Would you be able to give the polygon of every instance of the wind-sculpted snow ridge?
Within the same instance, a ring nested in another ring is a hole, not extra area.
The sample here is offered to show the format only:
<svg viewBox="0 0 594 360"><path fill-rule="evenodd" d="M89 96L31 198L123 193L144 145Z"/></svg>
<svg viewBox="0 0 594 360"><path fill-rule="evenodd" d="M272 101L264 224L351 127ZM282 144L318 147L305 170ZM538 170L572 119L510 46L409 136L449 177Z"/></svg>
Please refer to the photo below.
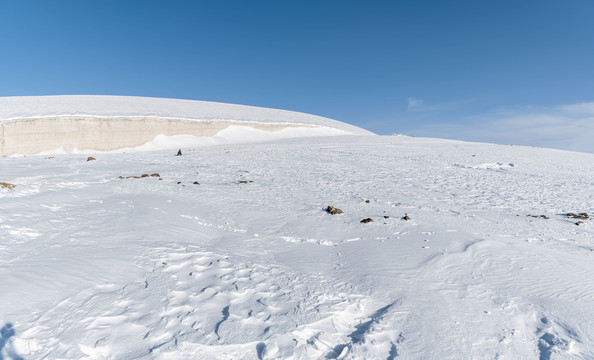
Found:
<svg viewBox="0 0 594 360"><path fill-rule="evenodd" d="M181 157L169 151L93 155L94 162L79 154L0 158L0 193L0 359L546 359L594 359L594 219L594 155L544 149L389 136L302 138L251 144L229 144L187 149ZM342 212L327 212L329 205Z"/></svg>
<svg viewBox="0 0 594 360"><path fill-rule="evenodd" d="M363 129L328 118L290 111L211 102L169 99L114 96L78 96L0 97L0 156L17 155L61 153L149 150L178 147L186 145L196 146L215 143L237 143L297 137L348 135L367 135L372 134Z"/></svg>

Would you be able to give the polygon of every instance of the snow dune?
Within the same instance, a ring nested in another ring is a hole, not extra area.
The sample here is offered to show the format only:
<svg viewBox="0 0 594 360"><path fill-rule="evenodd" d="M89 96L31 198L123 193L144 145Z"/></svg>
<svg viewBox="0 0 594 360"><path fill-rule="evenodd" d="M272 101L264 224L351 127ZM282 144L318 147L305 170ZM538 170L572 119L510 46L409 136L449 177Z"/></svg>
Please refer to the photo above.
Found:
<svg viewBox="0 0 594 360"><path fill-rule="evenodd" d="M247 142L256 140L311 136L325 136L355 134L372 134L363 129L323 117L289 111L210 102L169 99L111 96L43 96L39 97L12 97L0 98L0 156L37 154L44 153L110 151L125 149L132 152L136 148L147 150L179 147L190 144L194 145L218 143ZM185 141L179 142L181 135ZM235 129L226 132L231 126ZM167 140L163 137L174 137Z"/></svg>

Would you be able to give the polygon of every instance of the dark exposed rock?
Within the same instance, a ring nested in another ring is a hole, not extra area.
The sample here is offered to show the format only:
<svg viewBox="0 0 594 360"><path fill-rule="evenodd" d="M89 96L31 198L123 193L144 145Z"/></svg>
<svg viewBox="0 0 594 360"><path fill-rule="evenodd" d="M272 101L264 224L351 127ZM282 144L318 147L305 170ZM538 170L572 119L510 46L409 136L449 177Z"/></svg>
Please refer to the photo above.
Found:
<svg viewBox="0 0 594 360"><path fill-rule="evenodd" d="M374 220L370 218L367 218L363 219L359 222L362 223L367 223L374 222Z"/></svg>
<svg viewBox="0 0 594 360"><path fill-rule="evenodd" d="M405 215L402 219L406 221L410 221L412 219L407 215Z"/></svg>
<svg viewBox="0 0 594 360"><path fill-rule="evenodd" d="M253 181L249 180L251 181L244 180L240 180L234 183L237 184L244 184L253 183Z"/></svg>
<svg viewBox="0 0 594 360"><path fill-rule="evenodd" d="M584 222L580 220L581 221L576 222L575 224L579 226L579 225L584 223Z"/></svg>
<svg viewBox="0 0 594 360"><path fill-rule="evenodd" d="M182 156L182 152L180 148L175 156Z"/></svg>
<svg viewBox="0 0 594 360"><path fill-rule="evenodd" d="M326 208L326 211L332 215L341 214L343 214L343 211L340 209L330 205Z"/></svg>
<svg viewBox="0 0 594 360"><path fill-rule="evenodd" d="M568 213L567 216L568 217L576 219L580 219L584 220L589 219L590 216L586 213L584 212L582 213L577 213L579 214L572 213Z"/></svg>
<svg viewBox="0 0 594 360"><path fill-rule="evenodd" d="M538 218L549 219L549 217L545 215L532 215L528 214L527 216L529 217Z"/></svg>
<svg viewBox="0 0 594 360"><path fill-rule="evenodd" d="M390 216L384 215L384 219L388 219L389 217Z"/></svg>
<svg viewBox="0 0 594 360"><path fill-rule="evenodd" d="M370 200L366 200L365 203L370 203Z"/></svg>
<svg viewBox="0 0 594 360"><path fill-rule="evenodd" d="M86 161L88 162L90 161L94 161L97 160L93 157L88 157Z"/></svg>
<svg viewBox="0 0 594 360"><path fill-rule="evenodd" d="M134 176L129 176L123 177L125 176L120 176L117 178L122 179L137 179L151 177L157 177L160 179L158 180L163 180L158 173L155 173L150 175L145 173L139 176L133 175Z"/></svg>
<svg viewBox="0 0 594 360"><path fill-rule="evenodd" d="M193 184L195 185L199 185L201 184L197 181L194 181Z"/></svg>

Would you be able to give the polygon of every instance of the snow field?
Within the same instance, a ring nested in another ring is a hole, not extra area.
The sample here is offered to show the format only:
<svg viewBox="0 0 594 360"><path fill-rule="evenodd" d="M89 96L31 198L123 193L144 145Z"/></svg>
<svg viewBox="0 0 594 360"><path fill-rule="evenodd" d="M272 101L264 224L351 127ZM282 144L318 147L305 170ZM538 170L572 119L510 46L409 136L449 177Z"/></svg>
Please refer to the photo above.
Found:
<svg viewBox="0 0 594 360"><path fill-rule="evenodd" d="M594 164L592 155L551 150L401 137L337 137L284 140L262 144L226 145L185 149L182 157L174 157L175 151L94 155L98 160L86 162L86 156L68 155L0 159L0 179L18 186L0 191L0 300L0 327L4 327L0 354L8 359L14 354L23 358L162 359L245 359L342 359L497 358L584 359L594 357L594 288L592 284L594 239L591 219L580 225L562 215L568 212L592 212ZM159 173L161 178L122 179L118 177ZM345 212L334 216L323 211L330 204ZM363 225L358 221L369 216L375 222ZM528 217L545 214L550 219Z"/></svg>

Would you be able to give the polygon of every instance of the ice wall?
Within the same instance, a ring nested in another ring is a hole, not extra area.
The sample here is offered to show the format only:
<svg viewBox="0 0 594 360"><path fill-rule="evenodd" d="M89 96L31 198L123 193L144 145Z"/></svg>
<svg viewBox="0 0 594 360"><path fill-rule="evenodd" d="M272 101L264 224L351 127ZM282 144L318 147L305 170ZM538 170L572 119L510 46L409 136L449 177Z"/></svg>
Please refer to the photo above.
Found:
<svg viewBox="0 0 594 360"><path fill-rule="evenodd" d="M238 125L257 129L272 132L289 128L320 127L314 125L279 123L258 123L221 120L213 121L197 121L165 118L145 117L118 117L106 118L82 116L68 116L64 117L48 117L7 120L0 122L0 156L8 156L16 154L27 155L51 151L58 149L65 152L71 152L75 150L87 150L108 151L139 146L152 140L159 135L173 136L178 135L190 135L200 137L211 137L232 125Z"/></svg>
<svg viewBox="0 0 594 360"><path fill-rule="evenodd" d="M61 149L61 151L86 150L108 151L138 146L147 143L159 135L190 135L202 137L211 137L232 125L240 125L271 132L292 128L323 128L337 130L343 134L372 134L366 130L334 120L318 116L290 111L239 105L210 102L185 100L115 96L91 96L76 95L72 96L10 97L0 98L0 156L8 156L16 154L29 155Z"/></svg>

